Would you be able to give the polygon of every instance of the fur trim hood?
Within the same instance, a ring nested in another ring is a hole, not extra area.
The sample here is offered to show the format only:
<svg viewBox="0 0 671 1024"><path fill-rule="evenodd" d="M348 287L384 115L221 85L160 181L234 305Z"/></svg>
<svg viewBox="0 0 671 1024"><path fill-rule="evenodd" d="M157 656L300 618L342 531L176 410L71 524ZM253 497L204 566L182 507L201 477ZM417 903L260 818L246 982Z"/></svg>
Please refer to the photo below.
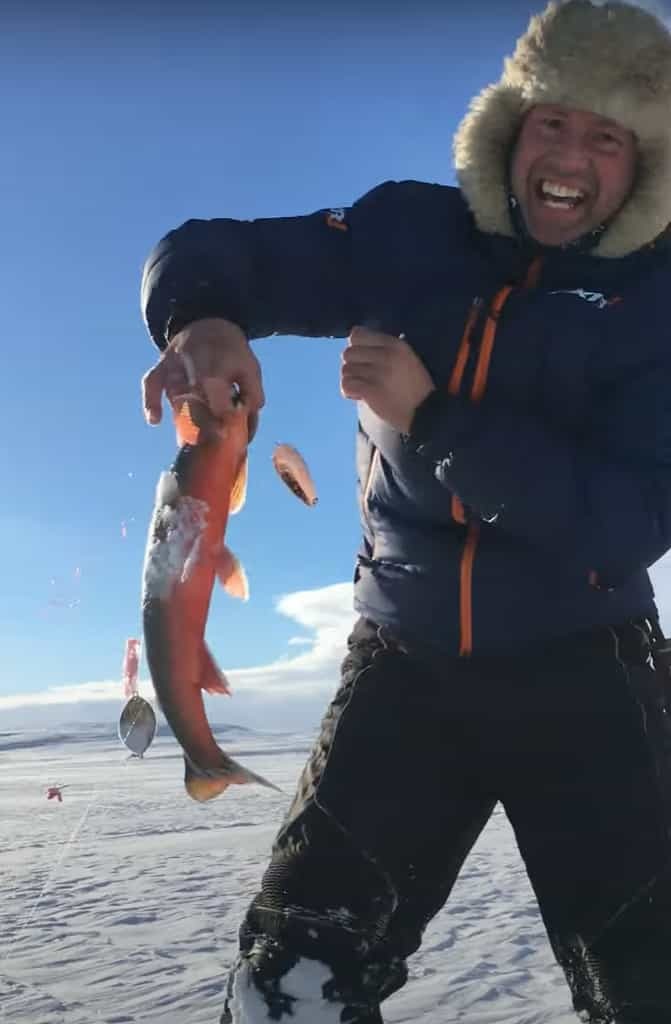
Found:
<svg viewBox="0 0 671 1024"><path fill-rule="evenodd" d="M620 257L654 241L671 223L671 35L657 18L640 7L614 1L598 7L588 0L552 1L544 12L533 17L511 56L505 59L502 78L475 97L454 138L455 165L459 184L481 231L511 236L515 234L508 207L507 168L511 147L525 113L537 103L554 103L590 111L614 120L636 134L638 147L638 169L633 191L592 252L601 257Z"/></svg>

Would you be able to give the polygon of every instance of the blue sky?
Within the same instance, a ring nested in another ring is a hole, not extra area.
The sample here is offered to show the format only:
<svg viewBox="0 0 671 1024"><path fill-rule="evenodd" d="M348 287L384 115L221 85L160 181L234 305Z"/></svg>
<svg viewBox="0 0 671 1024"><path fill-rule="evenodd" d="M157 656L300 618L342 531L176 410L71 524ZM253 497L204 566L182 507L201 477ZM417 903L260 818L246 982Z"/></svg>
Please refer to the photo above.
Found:
<svg viewBox="0 0 671 1024"><path fill-rule="evenodd" d="M0 171L3 218L2 273L5 443L0 450L4 498L0 511L4 554L0 590L0 698L118 678L125 639L139 630L139 586L144 544L156 480L175 452L170 423L149 429L141 416L138 381L155 357L139 315L139 274L148 251L163 234L190 217L292 215L349 203L382 180L411 178L452 183L451 136L472 95L500 74L502 60L538 5L514 0L466 5L443 2L240 3L190 4L188 16L171 4L145 3L139 15L130 6L63 4L4 4L0 37L0 87L3 97L3 154ZM331 603L333 622L345 628L349 591L320 589L350 580L358 532L353 465L354 407L338 394L339 341L272 338L254 344L263 366L267 403L251 453L248 505L230 526L229 539L250 577L251 599L245 606L217 594L208 633L222 667L249 670L293 657L302 644L330 624L304 610ZM272 474L270 454L276 440L291 441L305 454L317 483L321 501L314 511L301 507ZM293 599L282 614L277 601L302 591L306 600Z"/></svg>

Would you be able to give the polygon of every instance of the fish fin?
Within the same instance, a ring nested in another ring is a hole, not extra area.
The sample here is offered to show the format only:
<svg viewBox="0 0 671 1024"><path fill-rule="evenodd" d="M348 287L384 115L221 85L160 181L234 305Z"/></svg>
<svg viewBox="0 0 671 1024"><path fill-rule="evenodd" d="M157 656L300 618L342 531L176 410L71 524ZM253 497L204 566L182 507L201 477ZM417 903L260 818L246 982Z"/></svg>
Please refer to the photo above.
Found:
<svg viewBox="0 0 671 1024"><path fill-rule="evenodd" d="M200 685L203 690L211 694L221 694L230 695L231 691L227 680L224 674L219 668L208 647L204 644L203 651L203 662Z"/></svg>
<svg viewBox="0 0 671 1024"><path fill-rule="evenodd" d="M308 506L314 506L318 500L315 486L308 468L303 458L295 448L287 444L277 444L273 452L272 459L274 467L282 480L293 493Z"/></svg>
<svg viewBox="0 0 671 1024"><path fill-rule="evenodd" d="M171 403L173 411L173 420L176 430L177 442L180 447L187 445L195 445L212 439L216 431L217 421L210 410L204 397L194 392L189 392L184 394L176 395L171 398Z"/></svg>
<svg viewBox="0 0 671 1024"><path fill-rule="evenodd" d="M230 498L229 509L230 514L237 514L242 508L246 500L248 473L248 460L245 454L231 492Z"/></svg>
<svg viewBox="0 0 671 1024"><path fill-rule="evenodd" d="M200 428L194 421L190 403L186 397L180 398L175 406L173 416L174 424L176 432L177 443L181 447L187 444L192 445L196 445L200 438Z"/></svg>
<svg viewBox="0 0 671 1024"><path fill-rule="evenodd" d="M215 563L215 570L222 587L232 596L246 601L249 597L249 586L245 570L237 557L223 544Z"/></svg>
<svg viewBox="0 0 671 1024"><path fill-rule="evenodd" d="M222 752L221 764L218 768L205 770L201 769L185 754L184 759L185 770L184 781L186 791L191 798L199 802L204 802L214 798L222 793L225 789L234 784L247 784L256 783L282 793L279 788L262 777L248 770Z"/></svg>

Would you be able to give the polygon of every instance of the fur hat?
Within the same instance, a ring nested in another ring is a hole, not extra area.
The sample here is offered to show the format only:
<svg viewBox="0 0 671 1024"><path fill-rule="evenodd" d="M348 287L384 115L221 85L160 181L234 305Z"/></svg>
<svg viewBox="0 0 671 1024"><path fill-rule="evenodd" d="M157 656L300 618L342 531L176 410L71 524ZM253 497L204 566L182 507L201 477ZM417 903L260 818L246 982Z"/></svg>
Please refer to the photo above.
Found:
<svg viewBox="0 0 671 1024"><path fill-rule="evenodd" d="M508 205L507 171L511 148L525 113L536 104L549 103L589 111L614 120L636 134L638 149L637 177L631 194L592 252L602 257L619 257L652 242L671 222L671 35L657 18L637 6L613 1L598 7L588 0L552 1L543 13L533 16L513 55L505 59L502 80L486 88L473 101L454 138L454 153L458 182L482 231L514 236Z"/></svg>

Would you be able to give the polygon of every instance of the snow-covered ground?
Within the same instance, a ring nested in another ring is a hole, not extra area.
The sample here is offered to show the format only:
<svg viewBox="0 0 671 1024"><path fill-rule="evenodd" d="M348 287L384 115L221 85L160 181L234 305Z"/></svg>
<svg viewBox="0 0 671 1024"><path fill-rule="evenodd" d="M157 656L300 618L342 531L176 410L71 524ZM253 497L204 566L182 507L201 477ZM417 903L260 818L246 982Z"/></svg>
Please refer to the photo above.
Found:
<svg viewBox="0 0 671 1024"><path fill-rule="evenodd" d="M4 885L0 907L0 1021L27 1024L218 1024L226 968L234 956L238 923L259 882L275 832L309 748L311 737L227 729L217 733L228 752L281 787L286 797L260 787L235 787L205 806L192 803L183 791L180 749L164 727L143 761L127 760L112 727L85 726L55 733L0 733L0 876ZM465 865L448 904L428 928L422 950L412 958L410 983L383 1005L388 1024L575 1024L562 974L553 961L538 911L505 815L498 809ZM55 783L65 786L62 803L46 800L46 787Z"/></svg>

